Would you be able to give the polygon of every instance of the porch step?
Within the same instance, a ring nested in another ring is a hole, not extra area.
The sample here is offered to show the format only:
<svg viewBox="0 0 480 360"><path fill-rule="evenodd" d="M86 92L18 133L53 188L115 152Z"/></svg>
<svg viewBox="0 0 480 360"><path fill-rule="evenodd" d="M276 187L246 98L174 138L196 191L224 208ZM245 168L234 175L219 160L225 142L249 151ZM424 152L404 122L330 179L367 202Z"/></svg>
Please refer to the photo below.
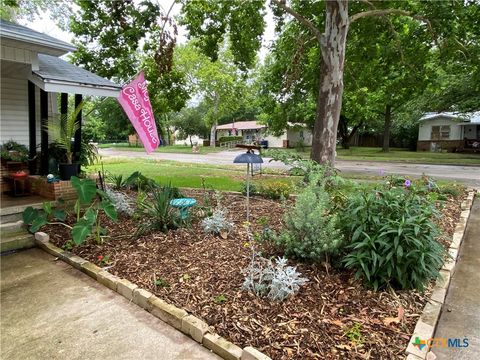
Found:
<svg viewBox="0 0 480 360"><path fill-rule="evenodd" d="M9 232L2 232L0 242L0 253L2 253L13 250L17 250L21 249L30 248L35 246L34 236L26 231L25 229L20 229L15 231Z"/></svg>
<svg viewBox="0 0 480 360"><path fill-rule="evenodd" d="M0 222L3 226L3 224L14 223L19 221L23 219L23 212L27 207L32 206L33 208L40 209L42 208L42 203L34 203L36 204L31 204L16 206L8 207L0 209Z"/></svg>

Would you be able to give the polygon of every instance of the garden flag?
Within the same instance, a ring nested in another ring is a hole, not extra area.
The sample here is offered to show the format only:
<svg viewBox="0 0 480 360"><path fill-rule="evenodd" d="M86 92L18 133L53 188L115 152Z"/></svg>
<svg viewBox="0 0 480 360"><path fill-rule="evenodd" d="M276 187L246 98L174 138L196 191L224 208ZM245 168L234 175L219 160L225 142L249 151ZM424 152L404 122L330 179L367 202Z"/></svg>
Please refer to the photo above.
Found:
<svg viewBox="0 0 480 360"><path fill-rule="evenodd" d="M143 70L136 79L125 85L119 95L118 100L135 129L145 149L148 154L154 151L159 146L160 140L157 132L156 125L148 93L146 81L145 80Z"/></svg>

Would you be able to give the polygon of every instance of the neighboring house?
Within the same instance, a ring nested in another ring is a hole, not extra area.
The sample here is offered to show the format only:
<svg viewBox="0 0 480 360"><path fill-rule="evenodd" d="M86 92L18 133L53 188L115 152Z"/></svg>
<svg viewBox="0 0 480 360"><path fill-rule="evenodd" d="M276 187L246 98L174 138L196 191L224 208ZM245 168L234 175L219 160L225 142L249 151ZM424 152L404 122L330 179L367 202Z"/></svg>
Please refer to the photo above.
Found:
<svg viewBox="0 0 480 360"><path fill-rule="evenodd" d="M84 95L117 97L121 87L84 69L73 65L58 57L76 49L72 45L23 26L6 21L0 19L0 41L1 45L0 60L1 73L0 114L0 143L12 140L29 147L29 159L40 159L39 163L30 162L30 175L39 172L43 176L48 172L49 160L48 148L51 141L46 131L42 131L43 125L52 120L52 115L71 113L75 110L72 105L68 110L68 94L74 94L75 106L81 102ZM80 150L81 128L76 134L74 144L74 150L78 156ZM9 172L2 164L1 180ZM81 113L76 120L81 124ZM37 157L37 151L42 155Z"/></svg>
<svg viewBox="0 0 480 360"><path fill-rule="evenodd" d="M222 137L231 136L242 136L244 143L258 143L261 141L268 141L268 147L294 147L300 144L307 146L311 146L312 142L312 132L305 125L297 124L290 124L287 130L280 136L274 136L269 134L267 126L254 121L240 121L232 123L217 126L217 131L216 140L218 140Z"/></svg>
<svg viewBox="0 0 480 360"><path fill-rule="evenodd" d="M440 113L426 113L420 120L417 148L418 151L439 151L443 150L452 151L467 151L471 149L475 150L480 141L480 112L462 114L449 112L444 112Z"/></svg>

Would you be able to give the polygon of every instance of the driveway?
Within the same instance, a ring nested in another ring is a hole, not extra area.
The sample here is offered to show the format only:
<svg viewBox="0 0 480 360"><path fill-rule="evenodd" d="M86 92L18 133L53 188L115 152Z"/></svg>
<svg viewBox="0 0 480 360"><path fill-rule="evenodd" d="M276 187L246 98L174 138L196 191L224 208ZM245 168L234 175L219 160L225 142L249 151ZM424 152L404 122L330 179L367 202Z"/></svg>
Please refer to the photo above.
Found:
<svg viewBox="0 0 480 360"><path fill-rule="evenodd" d="M415 164L395 162L367 161L345 160L337 160L336 167L341 171L349 174L368 175L372 176L379 175L380 170L383 170L385 174L408 175L416 177L426 174L437 179L450 180L457 181L471 187L480 188L480 166L467 166L424 164ZM201 163L217 165L232 165L234 158L244 150L232 150L215 153L207 154L161 153L153 153L149 155L143 152L119 150L109 148L99 150L100 155L106 158L126 158L131 159L142 158L168 160L192 163ZM277 162L269 162L270 158L264 158L264 167L283 169L287 168L283 163Z"/></svg>
<svg viewBox="0 0 480 360"><path fill-rule="evenodd" d="M37 248L1 256L1 300L1 345L0 358L34 360L38 359L73 360L93 359L116 360L150 359L181 360L220 360L220 358L199 344L111 290L93 280L81 272Z"/></svg>

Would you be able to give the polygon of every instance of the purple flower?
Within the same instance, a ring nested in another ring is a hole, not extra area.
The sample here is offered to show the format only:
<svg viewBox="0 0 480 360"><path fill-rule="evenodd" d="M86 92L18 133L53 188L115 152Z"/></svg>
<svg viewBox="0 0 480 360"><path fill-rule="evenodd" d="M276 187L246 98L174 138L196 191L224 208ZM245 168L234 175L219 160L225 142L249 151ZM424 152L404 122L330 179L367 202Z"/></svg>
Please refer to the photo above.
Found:
<svg viewBox="0 0 480 360"><path fill-rule="evenodd" d="M408 188L409 187L411 186L411 181L407 179L406 181L405 179L404 186Z"/></svg>

